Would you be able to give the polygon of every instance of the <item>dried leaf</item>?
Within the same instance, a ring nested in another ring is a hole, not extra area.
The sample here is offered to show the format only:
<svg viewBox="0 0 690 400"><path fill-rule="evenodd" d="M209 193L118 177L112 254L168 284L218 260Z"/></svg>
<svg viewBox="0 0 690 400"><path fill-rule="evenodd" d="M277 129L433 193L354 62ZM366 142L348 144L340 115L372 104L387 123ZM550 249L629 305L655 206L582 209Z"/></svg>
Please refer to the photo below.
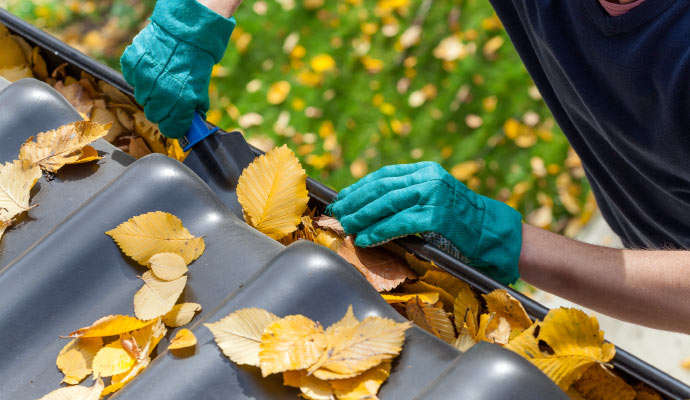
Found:
<svg viewBox="0 0 690 400"><path fill-rule="evenodd" d="M263 233L274 239L278 240L295 231L300 223L302 215L306 209L309 198L306 186L306 173L302 168L294 154L286 145L274 149L254 160L243 172L239 179L237 190L238 200L242 206L248 223Z"/></svg>
<svg viewBox="0 0 690 400"><path fill-rule="evenodd" d="M56 362L57 366L65 376L62 382L72 385L77 384L91 374L93 359L98 351L103 347L103 342L101 337L96 338L84 338L71 340L59 353Z"/></svg>
<svg viewBox="0 0 690 400"><path fill-rule="evenodd" d="M485 329L484 334L487 340L492 343L503 345L508 344L511 333L511 326L507 320L504 317L494 313L490 314L488 323Z"/></svg>
<svg viewBox="0 0 690 400"><path fill-rule="evenodd" d="M73 83L67 86L61 81L57 81L53 86L79 113L84 119L88 119L94 106L94 101L86 90L78 83Z"/></svg>
<svg viewBox="0 0 690 400"><path fill-rule="evenodd" d="M15 217L31 208L29 205L31 190L42 174L40 168L32 166L27 162L16 160L11 163L6 163L0 166L0 226L9 226ZM2 236L2 232L0 232L0 237Z"/></svg>
<svg viewBox="0 0 690 400"><path fill-rule="evenodd" d="M636 391L636 395L635 400L663 400L660 394L653 389L649 387L642 383L637 383L639 384L634 385L634 390Z"/></svg>
<svg viewBox="0 0 690 400"><path fill-rule="evenodd" d="M260 363L259 356L261 339L266 327L279 319L277 316L265 310L256 308L248 308L235 311L217 322L213 323L204 324L213 334L216 342L226 356L236 363L242 365L249 365L259 367Z"/></svg>
<svg viewBox="0 0 690 400"><path fill-rule="evenodd" d="M163 321L167 326L172 327L179 327L188 324L193 318L196 313L202 310L201 305L196 303L181 303L173 306L172 310L163 316Z"/></svg>
<svg viewBox="0 0 690 400"><path fill-rule="evenodd" d="M321 400L333 400L336 398L328 381L322 380L310 375L309 376L305 370L293 370L283 372L283 380L285 386L295 387L300 389L302 396L308 399Z"/></svg>
<svg viewBox="0 0 690 400"><path fill-rule="evenodd" d="M327 337L327 345L326 350L318 361L309 368L309 373L320 379L344 379L353 377L382 362L390 360L397 356L402 349L405 336L405 331L411 327L411 323L398 323L389 319L377 317L369 317L357 324L333 330Z"/></svg>
<svg viewBox="0 0 690 400"><path fill-rule="evenodd" d="M109 124L104 125L89 121L77 121L46 132L39 133L36 137L31 137L20 147L19 159L28 161L33 165L37 165L46 171L54 173L66 164L79 163L83 155L83 148L90 143L106 135L110 128Z"/></svg>
<svg viewBox="0 0 690 400"><path fill-rule="evenodd" d="M0 77L3 77L11 82L24 78L32 78L33 76L27 59L19 44L12 38L8 31L4 26L0 26Z"/></svg>
<svg viewBox="0 0 690 400"><path fill-rule="evenodd" d="M121 340L115 340L98 351L93 360L93 373L95 377L107 377L128 371L136 362L136 358L129 353L123 346Z"/></svg>
<svg viewBox="0 0 690 400"><path fill-rule="evenodd" d="M459 332L464 326L469 330L472 336L476 336L477 330L477 320L479 313L479 302L473 290L467 286L467 288L463 288L456 296L453 309L455 325Z"/></svg>
<svg viewBox="0 0 690 400"><path fill-rule="evenodd" d="M160 131L157 124L150 122L146 117L143 111L139 110L133 113L134 123L134 132L143 138L148 146L154 153L167 154L167 150L164 142L165 138Z"/></svg>
<svg viewBox="0 0 690 400"><path fill-rule="evenodd" d="M314 242L330 249L333 251L337 252L339 248L343 241L338 235L331 231L318 230L317 236L314 240Z"/></svg>
<svg viewBox="0 0 690 400"><path fill-rule="evenodd" d="M180 255L173 253L160 253L153 256L149 259L149 265L155 276L162 280L168 281L172 281L179 278L186 273L188 269L184 259Z"/></svg>
<svg viewBox="0 0 690 400"><path fill-rule="evenodd" d="M174 159L180 162L184 162L184 161L191 151L185 152L180 145L178 140L174 139L167 139L166 149L166 153L169 157Z"/></svg>
<svg viewBox="0 0 690 400"><path fill-rule="evenodd" d="M171 310L184 289L188 278L184 276L172 281L165 281L157 278L150 270L143 274L142 279L145 283L140 290L134 295L134 312L138 319L149 320L164 315Z"/></svg>
<svg viewBox="0 0 690 400"><path fill-rule="evenodd" d="M131 136L129 140L129 149L128 153L135 158L138 159L142 158L152 153L145 141L141 137L137 136Z"/></svg>
<svg viewBox="0 0 690 400"><path fill-rule="evenodd" d="M615 356L615 348L613 344L604 342L604 332L599 330L599 325L596 318L588 316L580 310L562 308L551 310L542 323L536 322L521 334L512 340L506 347L516 352L529 360L539 368L555 382L561 389L566 390L578 379L587 368L596 363L604 363L609 361ZM548 351L540 350L540 344L548 346Z"/></svg>
<svg viewBox="0 0 690 400"><path fill-rule="evenodd" d="M594 364L587 369L578 380L574 383L572 388L576 390L582 397L588 400L631 400L636 399L636 391L622 379L603 366L598 364Z"/></svg>
<svg viewBox="0 0 690 400"><path fill-rule="evenodd" d="M533 323L520 302L503 289L497 289L487 295L482 295L486 301L487 310L491 313L495 313L500 316L505 318L510 325L511 330L517 329L522 330L526 329Z"/></svg>
<svg viewBox="0 0 690 400"><path fill-rule="evenodd" d="M420 327L445 341L449 343L453 343L455 339L455 331L452 323L447 313L440 307L436 307L427 303L422 302L418 296L410 300L406 303L406 313L409 319Z"/></svg>
<svg viewBox="0 0 690 400"><path fill-rule="evenodd" d="M390 304L405 303L418 297L421 302L428 304L436 304L439 300L439 293L431 291L429 292L425 292L409 294L393 293L382 293L382 297Z"/></svg>
<svg viewBox="0 0 690 400"><path fill-rule="evenodd" d="M454 347L462 352L469 350L476 343L474 339L474 335L470 333L467 329L462 329L459 334L458 337L454 340L452 344Z"/></svg>
<svg viewBox="0 0 690 400"><path fill-rule="evenodd" d="M196 345L197 341L195 336L190 330L186 329L182 329L177 332L175 336L170 342L168 349L173 350L186 348L191 347Z"/></svg>
<svg viewBox="0 0 690 400"><path fill-rule="evenodd" d="M338 249L338 254L357 268L378 292L389 291L397 287L407 279L414 279L415 275L409 268L404 261L399 258L394 254L382 248L360 248L355 246L352 237L347 237Z"/></svg>
<svg viewBox="0 0 690 400"><path fill-rule="evenodd" d="M104 396L113 393L122 388L126 384L133 379L143 370L147 367L150 362L150 358L147 357L142 360L137 361L135 365L127 371L121 374L114 375L111 380L111 384L104 389L101 395Z"/></svg>
<svg viewBox="0 0 690 400"><path fill-rule="evenodd" d="M338 400L348 400L375 399L378 392L381 386L389 377L391 369L391 362L386 361L368 370L357 376L352 378L329 381Z"/></svg>
<svg viewBox="0 0 690 400"><path fill-rule="evenodd" d="M418 279L420 280L434 286L439 287L455 298L461 293L474 293L468 284L448 273L444 271L436 270L430 270Z"/></svg>
<svg viewBox="0 0 690 400"><path fill-rule="evenodd" d="M439 271L440 269L435 265L431 262L427 262L420 259L410 253L405 252L404 255L405 259L412 270L419 276L423 276L428 271Z"/></svg>
<svg viewBox="0 0 690 400"><path fill-rule="evenodd" d="M133 217L116 228L105 233L114 239L123 252L142 265L146 265L150 258L156 254L167 252L179 254L184 258L186 264L188 265L204 253L205 245L203 238L195 238L183 225L179 218L169 213L158 211Z"/></svg>
<svg viewBox="0 0 690 400"><path fill-rule="evenodd" d="M91 387L79 386L73 386L60 388L53 391L40 398L39 400L98 400L103 392L104 386L103 381L99 378Z"/></svg>
<svg viewBox="0 0 690 400"><path fill-rule="evenodd" d="M138 361L141 361L145 358L150 355L167 332L167 329L160 318L154 319L153 323L141 329L135 331L130 334L135 343L139 353L138 357Z"/></svg>
<svg viewBox="0 0 690 400"><path fill-rule="evenodd" d="M259 357L261 370L264 377L274 373L308 368L320 358L326 346L326 340L323 329L320 324L302 315L293 315L279 319L266 327L261 338Z"/></svg>
<svg viewBox="0 0 690 400"><path fill-rule="evenodd" d="M313 220L315 221L313 222L319 227L323 229L327 229L333 232L342 237L346 236L344 229L340 223L337 219L326 215L323 215Z"/></svg>
<svg viewBox="0 0 690 400"><path fill-rule="evenodd" d="M439 294L439 299L443 304L445 310L449 312L454 309L454 304L455 298L447 292L441 288L427 283L422 281L419 281L402 284L401 288L403 292L413 294L429 292L435 292Z"/></svg>
<svg viewBox="0 0 690 400"><path fill-rule="evenodd" d="M136 330L141 329L152 324L157 321L143 321L133 317L124 315L109 315L96 321L90 326L79 329L71 333L66 337L75 338L80 337L84 338L113 336L118 335Z"/></svg>

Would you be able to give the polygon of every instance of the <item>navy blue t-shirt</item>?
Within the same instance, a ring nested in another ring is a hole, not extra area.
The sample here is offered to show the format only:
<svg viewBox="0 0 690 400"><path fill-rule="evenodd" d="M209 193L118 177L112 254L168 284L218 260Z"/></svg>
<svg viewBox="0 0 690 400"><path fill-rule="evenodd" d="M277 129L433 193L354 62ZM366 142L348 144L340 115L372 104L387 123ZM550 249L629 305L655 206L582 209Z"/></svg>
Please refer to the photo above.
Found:
<svg viewBox="0 0 690 400"><path fill-rule="evenodd" d="M690 249L690 0L647 0L623 16L610 17L596 0L490 0L523 61L558 123L581 159L602 214L627 247L654 248L671 247Z"/></svg>

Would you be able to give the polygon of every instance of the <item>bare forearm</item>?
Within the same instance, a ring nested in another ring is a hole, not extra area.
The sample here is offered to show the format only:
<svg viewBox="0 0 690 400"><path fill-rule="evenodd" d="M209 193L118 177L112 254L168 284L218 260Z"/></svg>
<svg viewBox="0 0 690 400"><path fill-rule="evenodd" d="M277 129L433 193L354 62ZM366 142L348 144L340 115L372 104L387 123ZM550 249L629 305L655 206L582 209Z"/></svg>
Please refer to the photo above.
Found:
<svg viewBox="0 0 690 400"><path fill-rule="evenodd" d="M690 251L650 251L613 249L585 244L527 225L523 225L523 241L519 267L522 278L535 286L589 308L623 320L660 329L690 333Z"/></svg>
<svg viewBox="0 0 690 400"><path fill-rule="evenodd" d="M200 3L219 14L227 18L231 17L242 2L242 0L196 0Z"/></svg>

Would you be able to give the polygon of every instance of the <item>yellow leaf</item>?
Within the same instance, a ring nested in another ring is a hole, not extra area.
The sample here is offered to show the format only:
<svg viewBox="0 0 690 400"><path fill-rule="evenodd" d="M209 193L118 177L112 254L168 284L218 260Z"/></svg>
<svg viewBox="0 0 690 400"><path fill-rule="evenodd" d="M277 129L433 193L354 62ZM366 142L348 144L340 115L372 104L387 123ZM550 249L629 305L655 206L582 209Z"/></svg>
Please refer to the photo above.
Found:
<svg viewBox="0 0 690 400"><path fill-rule="evenodd" d="M187 324L193 319L194 315L202 309L201 305L196 303L181 303L173 306L172 310L163 316L163 321L167 326L172 327L179 327Z"/></svg>
<svg viewBox="0 0 690 400"><path fill-rule="evenodd" d="M427 271L434 270L440 270L437 266L430 262L423 261L410 253L404 252L405 259L412 270L419 276L423 276Z"/></svg>
<svg viewBox="0 0 690 400"><path fill-rule="evenodd" d="M362 374L352 378L329 381L338 400L348 400L375 399L378 392L381 386L390 375L391 363L387 361L380 364L362 373Z"/></svg>
<svg viewBox="0 0 690 400"><path fill-rule="evenodd" d="M639 383L634 386L636 392L636 396L635 400L664 400L659 393L642 383Z"/></svg>
<svg viewBox="0 0 690 400"><path fill-rule="evenodd" d="M70 333L68 337L74 338L81 337L83 338L113 336L118 335L140 329L152 324L156 321L143 321L130 316L120 315L109 315L96 321L90 326L82 328Z"/></svg>
<svg viewBox="0 0 690 400"><path fill-rule="evenodd" d="M259 356L261 339L266 327L279 319L277 316L265 310L256 308L249 308L236 311L214 323L203 324L213 333L216 342L226 356L237 364L244 365L249 365L259 367L260 363Z"/></svg>
<svg viewBox="0 0 690 400"><path fill-rule="evenodd" d="M377 317L368 317L360 323L333 331L327 338L327 345L326 350L318 361L309 368L309 372L319 379L343 379L353 377L372 367L397 356L402 349L405 336L405 331L411 327L411 323L398 323L389 319Z"/></svg>
<svg viewBox="0 0 690 400"><path fill-rule="evenodd" d="M60 352L56 361L57 366L65 376L62 382L72 385L77 384L92 373L92 361L96 354L103 346L102 338L82 338L80 339L74 339L67 344Z"/></svg>
<svg viewBox="0 0 690 400"><path fill-rule="evenodd" d="M447 313L440 307L436 307L432 305L422 302L418 296L409 300L406 304L406 313L408 318L422 328L449 343L453 343L455 339L455 332L451 321Z"/></svg>
<svg viewBox="0 0 690 400"><path fill-rule="evenodd" d="M443 303L445 311L452 311L454 306L454 297L447 292L441 288L422 281L416 281L418 282L406 283L401 286L403 292L415 294L420 293L431 292L435 292L439 294L439 300Z"/></svg>
<svg viewBox="0 0 690 400"><path fill-rule="evenodd" d="M448 273L444 271L436 270L429 270L424 275L419 278L422 281L434 286L440 287L453 297L458 296L461 292L468 293L472 292L471 288L468 284Z"/></svg>
<svg viewBox="0 0 690 400"><path fill-rule="evenodd" d="M73 386L60 388L53 391L40 398L39 400L98 400L103 392L104 386L103 381L99 378L91 387L79 386Z"/></svg>
<svg viewBox="0 0 690 400"><path fill-rule="evenodd" d="M173 350L186 348L191 347L196 345L197 341L195 336L190 330L186 329L182 329L177 332L175 336L170 342L168 349Z"/></svg>
<svg viewBox="0 0 690 400"><path fill-rule="evenodd" d="M292 315L279 319L266 327L261 338L259 357L261 370L264 377L274 373L308 368L320 358L326 346L326 340L323 329L320 324L302 315Z"/></svg>
<svg viewBox="0 0 690 400"><path fill-rule="evenodd" d="M508 344L511 333L511 326L505 318L495 313L491 313L489 319L488 323L483 334L485 335L487 341L497 344L503 345Z"/></svg>
<svg viewBox="0 0 690 400"><path fill-rule="evenodd" d="M329 231L318 230L318 232L314 242L330 249L337 252L339 247L343 240L333 232Z"/></svg>
<svg viewBox="0 0 690 400"><path fill-rule="evenodd" d="M141 361L145 358L150 355L167 332L167 329L160 318L152 320L153 323L141 329L135 331L131 333L131 339L133 339L139 353L137 357L138 361Z"/></svg>
<svg viewBox="0 0 690 400"><path fill-rule="evenodd" d="M28 62L20 46L11 36L6 28L3 25L0 29L0 76L12 82L16 81L23 78L32 78L33 76Z"/></svg>
<svg viewBox="0 0 690 400"><path fill-rule="evenodd" d="M516 352L529 360L539 368L565 391L578 379L587 368L596 363L604 363L609 361L615 356L615 348L613 344L604 342L604 332L600 331L598 321L593 317L589 317L580 310L560 308L550 311L542 323L536 322L521 334L513 339L506 347Z"/></svg>
<svg viewBox="0 0 690 400"><path fill-rule="evenodd" d="M123 346L121 340L115 340L99 350L93 360L93 373L95 377L107 377L128 371L136 362L136 358L131 355Z"/></svg>
<svg viewBox="0 0 690 400"><path fill-rule="evenodd" d="M267 101L271 104L275 105L283 103L287 97L291 90L291 86L289 82L285 81L280 81L271 85L268 91L267 96Z"/></svg>
<svg viewBox="0 0 690 400"><path fill-rule="evenodd" d="M396 255L380 247L364 248L360 248L355 245L351 236L347 236L338 249L338 254L358 269L372 286L379 292L392 290L408 279L414 279L415 275L406 264L405 262Z"/></svg>
<svg viewBox="0 0 690 400"><path fill-rule="evenodd" d="M79 164L86 163L97 160L100 160L102 157L99 156L97 150L91 146L86 145L81 151L81 154L79 158L70 164Z"/></svg>
<svg viewBox="0 0 690 400"><path fill-rule="evenodd" d="M135 133L143 138L148 146L154 153L167 154L166 147L164 143L165 138L160 131L157 124L150 122L146 117L143 111L138 110L133 114L134 120L134 129Z"/></svg>
<svg viewBox="0 0 690 400"><path fill-rule="evenodd" d="M89 121L77 121L46 132L39 133L36 137L31 137L20 147L19 159L28 161L33 165L37 165L44 170L54 173L67 164L79 163L84 154L82 149L90 143L106 135L111 125L109 124L104 125Z"/></svg>
<svg viewBox="0 0 690 400"><path fill-rule="evenodd" d="M584 398L588 400L631 400L636 399L636 391L622 379L603 366L595 364L588 368L582 375L579 380L574 383L572 389L574 389Z"/></svg>
<svg viewBox="0 0 690 400"><path fill-rule="evenodd" d="M31 165L27 162L16 160L11 163L6 163L0 166L0 225L5 226L9 226L15 217L31 208L29 205L30 199L30 193L33 186L42 175L40 168Z"/></svg>
<svg viewBox="0 0 690 400"><path fill-rule="evenodd" d="M306 186L306 173L302 168L294 154L286 145L274 149L254 160L243 172L239 179L237 190L238 200L242 206L248 223L271 238L278 240L296 230L301 221L301 217L306 209L309 198Z"/></svg>
<svg viewBox="0 0 690 400"><path fill-rule="evenodd" d="M457 328L459 332L464 326L467 327L471 334L475 337L477 330L477 319L479 312L479 302L473 290L468 286L457 293L453 308L456 329Z"/></svg>
<svg viewBox="0 0 690 400"><path fill-rule="evenodd" d="M168 157L172 158L180 162L184 162L184 161L191 151L185 152L179 144L179 141L176 139L167 139L167 143L166 148Z"/></svg>
<svg viewBox="0 0 690 400"><path fill-rule="evenodd" d="M111 384L104 389L101 395L104 396L115 392L123 387L127 383L133 379L143 370L147 367L150 362L150 358L147 357L142 360L137 361L135 365L127 371L121 374L115 375L112 377Z"/></svg>
<svg viewBox="0 0 690 400"><path fill-rule="evenodd" d="M158 211L133 217L116 228L105 233L114 239L123 252L142 265L146 265L152 256L159 253L169 252L181 255L188 265L202 255L205 249L205 244L203 238L195 238L183 225L179 218L169 213Z"/></svg>
<svg viewBox="0 0 690 400"><path fill-rule="evenodd" d="M164 281L156 277L150 270L143 274L142 279L145 283L140 290L134 295L134 311L136 316L141 319L146 320L158 317L166 314L172 309L185 287L187 280L186 276L181 277L173 281Z"/></svg>
<svg viewBox="0 0 690 400"><path fill-rule="evenodd" d="M393 293L382 293L382 297L390 304L402 303L406 303L416 297L419 297L420 301L424 303L431 304L436 304L439 300L439 292L425 292L409 294Z"/></svg>
<svg viewBox="0 0 690 400"><path fill-rule="evenodd" d="M487 306L487 310L491 313L495 313L500 316L505 318L510 325L512 331L516 329L522 330L526 329L533 323L520 302L503 289L497 289L487 295L483 295Z"/></svg>
<svg viewBox="0 0 690 400"><path fill-rule="evenodd" d="M188 270L185 260L180 255L173 253L160 253L153 256L149 259L149 265L155 276L162 280L168 281L172 281L179 278L185 274Z"/></svg>
<svg viewBox="0 0 690 400"><path fill-rule="evenodd" d="M470 333L467 329L463 328L460 332L457 338L453 342L452 344L454 347L462 352L464 352L470 349L476 343L474 339L474 335Z"/></svg>
<svg viewBox="0 0 690 400"><path fill-rule="evenodd" d="M334 400L335 398L333 391L329 382L317 378L313 376L308 375L305 370L293 370L283 372L283 377L284 385L299 388L304 398L318 400Z"/></svg>
<svg viewBox="0 0 690 400"><path fill-rule="evenodd" d="M84 119L88 119L94 106L94 101L86 90L78 83L74 83L66 85L61 81L57 81L53 86L82 116Z"/></svg>

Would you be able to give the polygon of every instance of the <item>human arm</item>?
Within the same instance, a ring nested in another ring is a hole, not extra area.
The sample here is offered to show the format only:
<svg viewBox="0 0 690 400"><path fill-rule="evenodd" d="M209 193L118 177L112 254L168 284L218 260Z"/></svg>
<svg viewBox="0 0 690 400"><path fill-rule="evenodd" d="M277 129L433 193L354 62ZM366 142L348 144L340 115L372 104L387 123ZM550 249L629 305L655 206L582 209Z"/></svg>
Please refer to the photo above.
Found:
<svg viewBox="0 0 690 400"><path fill-rule="evenodd" d="M523 237L519 265L521 279L537 287L586 307L622 320L659 329L682 332L690 334L690 251L663 251L614 249L582 243L523 223L522 230Z"/></svg>
<svg viewBox="0 0 690 400"><path fill-rule="evenodd" d="M204 4L196 0L158 0L149 24L136 36L121 58L122 71L125 78L134 88L136 101L143 106L147 117L151 122L158 123L162 133L169 138L180 138L188 131L195 112L206 113L209 107L208 89L213 65L220 62L225 52L231 34L235 26L235 19L226 17L240 5L241 0L202 0Z"/></svg>

